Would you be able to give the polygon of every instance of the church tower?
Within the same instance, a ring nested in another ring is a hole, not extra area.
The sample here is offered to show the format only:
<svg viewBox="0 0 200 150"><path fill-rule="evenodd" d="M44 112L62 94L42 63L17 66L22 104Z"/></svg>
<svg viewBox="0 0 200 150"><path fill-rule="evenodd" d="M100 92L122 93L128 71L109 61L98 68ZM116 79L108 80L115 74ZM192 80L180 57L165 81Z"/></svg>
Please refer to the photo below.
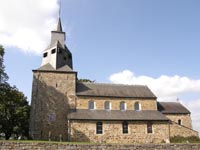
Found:
<svg viewBox="0 0 200 150"><path fill-rule="evenodd" d="M43 52L43 56L42 63L41 65L43 66L49 63L54 69L57 69L65 65L66 65L71 69L73 69L72 62L72 56L71 52L70 52L65 44L65 32L62 31L61 19L59 17L57 28L57 30L53 31L51 31L51 42L48 48Z"/></svg>
<svg viewBox="0 0 200 150"><path fill-rule="evenodd" d="M61 19L59 17L56 31L51 31L51 40L49 46L43 52L41 67L33 71L32 96L31 104L30 121L30 127L29 134L32 139L41 140L66 140L67 138L68 125L67 124L67 117L70 108L74 108L76 99L76 90L77 72L73 71L72 57L71 53L65 44L65 32L63 32L61 23Z"/></svg>

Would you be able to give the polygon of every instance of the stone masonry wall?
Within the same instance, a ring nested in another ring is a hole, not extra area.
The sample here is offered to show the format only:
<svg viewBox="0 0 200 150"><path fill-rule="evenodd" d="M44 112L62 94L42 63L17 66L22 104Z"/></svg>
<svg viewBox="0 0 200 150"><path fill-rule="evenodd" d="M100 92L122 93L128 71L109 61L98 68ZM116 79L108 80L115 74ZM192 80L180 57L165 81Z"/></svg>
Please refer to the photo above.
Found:
<svg viewBox="0 0 200 150"><path fill-rule="evenodd" d="M171 137L176 136L185 136L183 137L192 136L198 136L198 132L192 129L192 127L191 118L189 114L168 114L164 116L168 117L171 121L172 121L170 125L170 135ZM181 125L178 125L178 120L180 119L181 121Z"/></svg>
<svg viewBox="0 0 200 150"><path fill-rule="evenodd" d="M200 144L74 144L52 143L32 142L10 142L0 141L0 150L127 150L125 149L133 150L164 150L199 150L200 148Z"/></svg>
<svg viewBox="0 0 200 150"><path fill-rule="evenodd" d="M104 109L104 105L105 101L107 101L111 102L111 109L114 110L120 110L120 102L124 101L126 104L127 110L134 110L134 106L135 102L139 102L141 105L141 109L144 110L157 110L157 103L156 99L142 99L126 98L113 98L91 97L87 97L79 96L78 98L77 105L77 109L88 109L88 104L90 100L93 100L95 102L96 108L97 109Z"/></svg>
<svg viewBox="0 0 200 150"><path fill-rule="evenodd" d="M186 126L181 126L176 123L172 122L170 125L170 135L171 137L178 136L188 137L189 136L198 136L198 132L190 128L184 127Z"/></svg>
<svg viewBox="0 0 200 150"><path fill-rule="evenodd" d="M101 143L156 143L165 142L169 141L169 132L168 123L164 122L152 122L153 124L153 133L147 133L147 122L141 121L128 121L128 127L129 131L128 134L123 134L122 131L122 121L103 121L103 134L96 134L96 121L71 121L70 125L71 127L70 141L90 142Z"/></svg>
<svg viewBox="0 0 200 150"><path fill-rule="evenodd" d="M192 128L192 124L190 115L188 114L163 114L172 121L178 123L179 118L181 120L181 124L184 126L189 127L187 128Z"/></svg>
<svg viewBox="0 0 200 150"><path fill-rule="evenodd" d="M38 71L34 73L33 78L32 99L31 103L30 130L30 136L34 139L42 139L47 140L51 137L51 140L61 140L59 139L66 140L67 138L67 124L66 126L67 118L67 114L70 107L74 107L76 98L75 95L76 77L76 73L68 73L50 72L46 72Z"/></svg>

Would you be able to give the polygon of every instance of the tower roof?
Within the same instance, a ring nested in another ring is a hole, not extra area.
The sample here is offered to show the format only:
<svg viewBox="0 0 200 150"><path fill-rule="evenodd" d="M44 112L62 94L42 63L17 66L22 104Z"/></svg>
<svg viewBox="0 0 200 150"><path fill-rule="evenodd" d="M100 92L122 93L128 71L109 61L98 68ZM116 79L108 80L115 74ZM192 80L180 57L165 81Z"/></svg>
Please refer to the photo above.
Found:
<svg viewBox="0 0 200 150"><path fill-rule="evenodd" d="M58 33L59 32L62 32L62 26L60 16L59 18L57 28Z"/></svg>
<svg viewBox="0 0 200 150"><path fill-rule="evenodd" d="M67 65L72 71L72 55L71 53L65 44L65 32L62 31L62 28L61 19L59 16L58 20L57 29L56 29L53 31L51 31L51 41L48 47L44 50L43 55L42 63L41 66L43 66L49 63L53 68L57 70L58 69L63 67ZM65 68L66 70L66 67Z"/></svg>

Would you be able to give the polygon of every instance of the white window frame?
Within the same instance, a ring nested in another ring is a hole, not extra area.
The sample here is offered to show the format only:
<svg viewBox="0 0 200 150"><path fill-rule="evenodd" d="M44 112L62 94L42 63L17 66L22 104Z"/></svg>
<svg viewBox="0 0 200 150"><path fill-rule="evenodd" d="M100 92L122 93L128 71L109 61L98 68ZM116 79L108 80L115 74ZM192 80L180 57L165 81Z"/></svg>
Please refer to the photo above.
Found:
<svg viewBox="0 0 200 150"><path fill-rule="evenodd" d="M111 109L111 102L109 101L105 101L104 104L104 108L106 111L110 111ZM107 107L107 103L108 105L108 110Z"/></svg>
<svg viewBox="0 0 200 150"><path fill-rule="evenodd" d="M122 111L126 111L126 102L122 101L120 102L120 110ZM123 106L124 109L121 109L122 108L121 105L124 104L124 108Z"/></svg>
<svg viewBox="0 0 200 150"><path fill-rule="evenodd" d="M88 103L88 109L91 110L95 110L96 108L96 103L92 100L91 99ZM91 103L93 103L93 108L89 107L91 106Z"/></svg>
<svg viewBox="0 0 200 150"><path fill-rule="evenodd" d="M134 110L137 111L141 111L141 103L139 102L135 102L134 105ZM136 106L137 104L139 109L136 109Z"/></svg>

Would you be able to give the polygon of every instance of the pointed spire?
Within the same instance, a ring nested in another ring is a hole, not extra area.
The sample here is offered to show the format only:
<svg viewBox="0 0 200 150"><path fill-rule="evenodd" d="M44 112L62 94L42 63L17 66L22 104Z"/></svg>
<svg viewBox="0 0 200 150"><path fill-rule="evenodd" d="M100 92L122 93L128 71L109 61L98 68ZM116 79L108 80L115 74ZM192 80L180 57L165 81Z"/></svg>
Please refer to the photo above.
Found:
<svg viewBox="0 0 200 150"><path fill-rule="evenodd" d="M57 28L57 29L58 32L62 32L62 28L60 16L59 18Z"/></svg>

